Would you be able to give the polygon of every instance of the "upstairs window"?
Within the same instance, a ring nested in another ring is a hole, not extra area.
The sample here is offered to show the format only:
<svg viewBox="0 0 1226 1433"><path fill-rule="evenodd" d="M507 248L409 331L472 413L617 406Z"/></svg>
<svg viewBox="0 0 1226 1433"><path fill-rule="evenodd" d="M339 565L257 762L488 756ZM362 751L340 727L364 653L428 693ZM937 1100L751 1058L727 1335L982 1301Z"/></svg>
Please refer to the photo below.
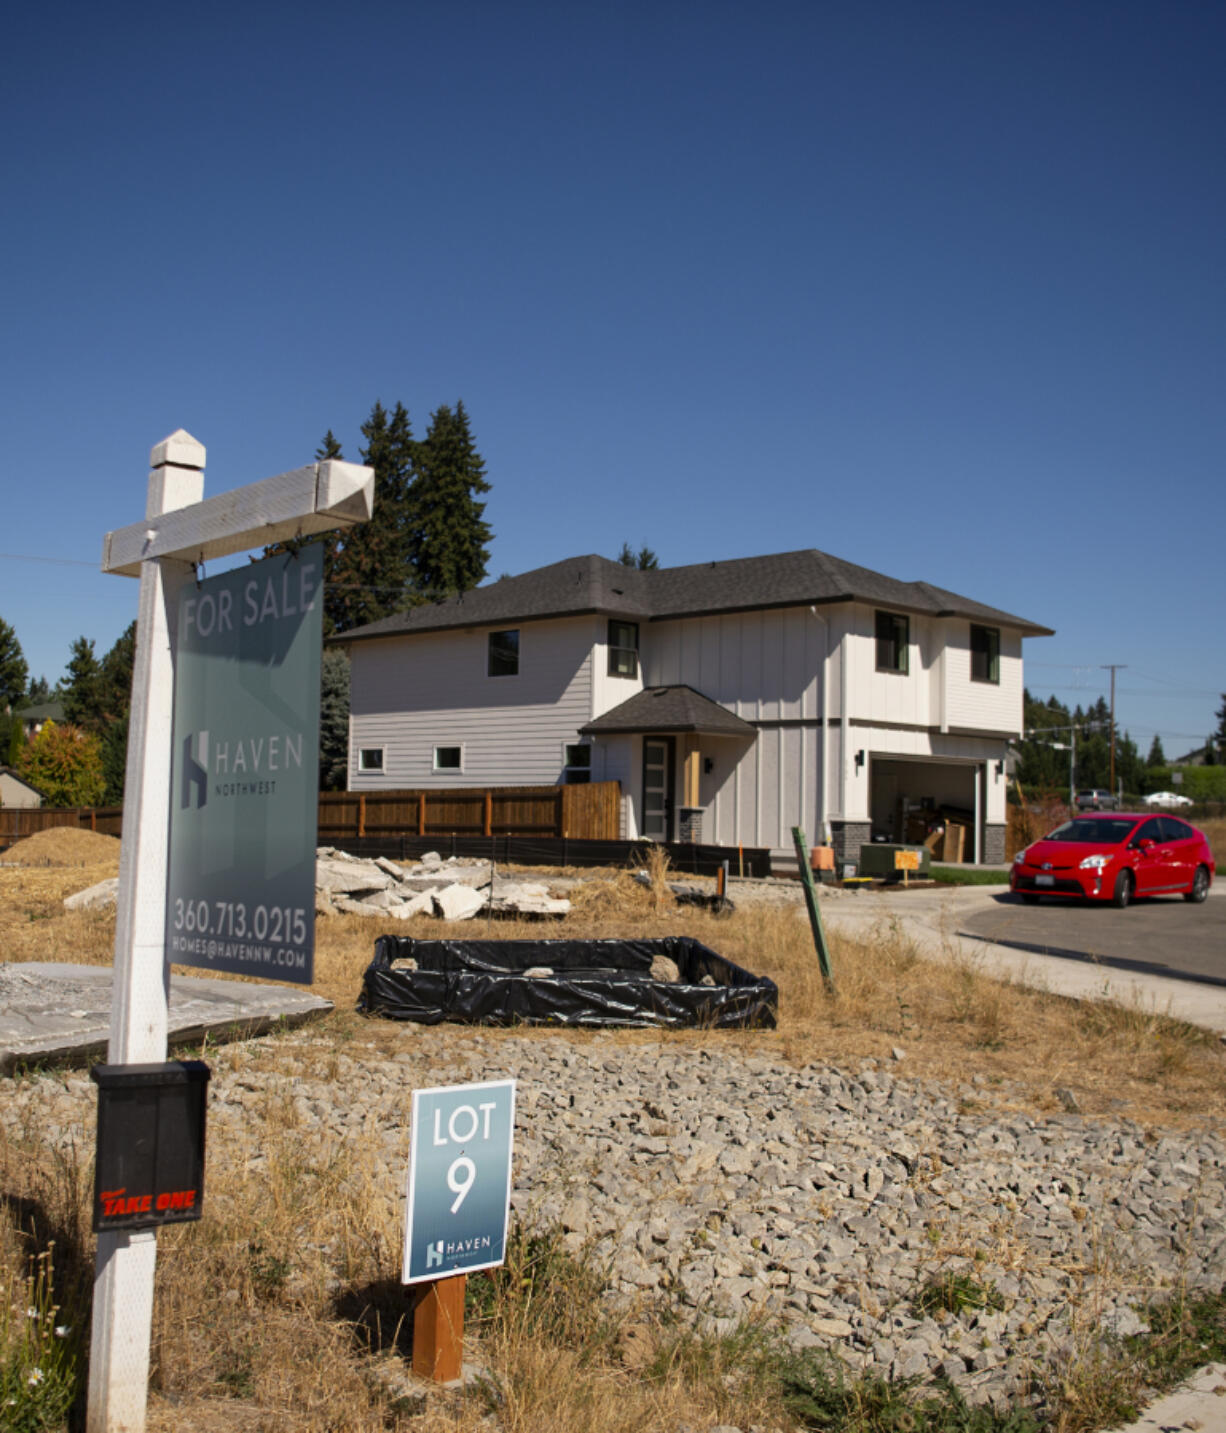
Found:
<svg viewBox="0 0 1226 1433"><path fill-rule="evenodd" d="M1000 629L971 624L970 630L971 666L971 680L999 684L1000 676Z"/></svg>
<svg viewBox="0 0 1226 1433"><path fill-rule="evenodd" d="M511 629L490 632L488 642L488 659L487 672L490 677L517 675L519 664L519 629Z"/></svg>
<svg viewBox="0 0 1226 1433"><path fill-rule="evenodd" d="M564 748L564 784L589 784L591 779L591 763L592 747L588 744L566 744Z"/></svg>
<svg viewBox="0 0 1226 1433"><path fill-rule="evenodd" d="M375 748L360 748L358 755L358 768L361 773L384 772L385 749L381 747Z"/></svg>
<svg viewBox="0 0 1226 1433"><path fill-rule="evenodd" d="M433 770L463 770L463 748L459 746L438 746L434 748L433 765Z"/></svg>
<svg viewBox="0 0 1226 1433"><path fill-rule="evenodd" d="M878 610L875 615L876 666L878 671L908 674L909 620L907 616Z"/></svg>
<svg viewBox="0 0 1226 1433"><path fill-rule="evenodd" d="M635 678L638 673L638 651L639 631L638 624L613 620L608 622L608 675Z"/></svg>

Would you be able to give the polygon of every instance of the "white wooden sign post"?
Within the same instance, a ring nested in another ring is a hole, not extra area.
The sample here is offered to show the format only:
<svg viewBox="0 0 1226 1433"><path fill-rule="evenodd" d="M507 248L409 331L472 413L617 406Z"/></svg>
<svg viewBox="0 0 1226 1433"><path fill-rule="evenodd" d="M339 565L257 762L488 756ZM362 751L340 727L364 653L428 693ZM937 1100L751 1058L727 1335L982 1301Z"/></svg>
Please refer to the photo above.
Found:
<svg viewBox="0 0 1226 1433"><path fill-rule="evenodd" d="M295 537L311 535L366 521L372 513L374 477L371 469L334 460L310 465L203 501L205 448L181 429L152 449L145 520L105 535L102 571L141 577L125 788L108 1063L116 1066L166 1060L170 969L165 932L172 758L172 714L179 598L195 577L195 564ZM156 1231L101 1232L98 1237L88 1398L87 1433L144 1433L156 1251Z"/></svg>

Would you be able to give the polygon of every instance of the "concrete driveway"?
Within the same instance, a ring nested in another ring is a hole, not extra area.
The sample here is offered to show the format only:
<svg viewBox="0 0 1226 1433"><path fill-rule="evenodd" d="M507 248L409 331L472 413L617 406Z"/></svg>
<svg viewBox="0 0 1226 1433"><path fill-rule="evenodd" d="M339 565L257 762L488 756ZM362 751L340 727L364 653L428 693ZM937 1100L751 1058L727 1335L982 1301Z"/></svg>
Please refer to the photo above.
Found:
<svg viewBox="0 0 1226 1433"><path fill-rule="evenodd" d="M822 901L823 920L829 931L864 936L896 925L931 958L971 960L986 973L1080 999L1108 998L1188 1021L1226 1036L1226 881L1217 880L1204 904L1195 907L1177 899L1156 898L1119 912L1110 906L1028 906L1012 898L1005 884L998 887L933 887L863 891Z"/></svg>

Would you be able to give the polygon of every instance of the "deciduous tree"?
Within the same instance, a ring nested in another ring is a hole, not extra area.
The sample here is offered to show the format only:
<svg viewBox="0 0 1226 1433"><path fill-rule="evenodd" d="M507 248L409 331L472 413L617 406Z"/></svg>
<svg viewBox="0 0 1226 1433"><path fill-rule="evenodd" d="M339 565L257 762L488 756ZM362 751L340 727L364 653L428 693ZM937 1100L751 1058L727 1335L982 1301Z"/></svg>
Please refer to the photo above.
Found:
<svg viewBox="0 0 1226 1433"><path fill-rule="evenodd" d="M89 806L98 804L104 795L105 783L102 768L101 744L97 736L71 724L60 725L48 720L24 747L18 768L23 777L39 790L51 806Z"/></svg>

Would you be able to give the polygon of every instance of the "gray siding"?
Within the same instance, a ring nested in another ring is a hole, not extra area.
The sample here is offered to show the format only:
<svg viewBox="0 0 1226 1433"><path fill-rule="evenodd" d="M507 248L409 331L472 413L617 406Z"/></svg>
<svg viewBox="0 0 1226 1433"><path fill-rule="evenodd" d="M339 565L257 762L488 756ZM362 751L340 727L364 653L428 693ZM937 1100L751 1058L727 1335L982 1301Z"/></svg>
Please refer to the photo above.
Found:
<svg viewBox="0 0 1226 1433"><path fill-rule="evenodd" d="M520 627L519 672L514 676L487 676L488 628L362 642L352 648L349 788L353 790L423 786L551 784L561 780L564 743L578 741L578 731L591 717L591 658L595 629L590 617L524 624ZM433 770L434 748L443 745L464 747L463 770ZM369 747L384 748L384 770L380 773L358 772L358 750Z"/></svg>

